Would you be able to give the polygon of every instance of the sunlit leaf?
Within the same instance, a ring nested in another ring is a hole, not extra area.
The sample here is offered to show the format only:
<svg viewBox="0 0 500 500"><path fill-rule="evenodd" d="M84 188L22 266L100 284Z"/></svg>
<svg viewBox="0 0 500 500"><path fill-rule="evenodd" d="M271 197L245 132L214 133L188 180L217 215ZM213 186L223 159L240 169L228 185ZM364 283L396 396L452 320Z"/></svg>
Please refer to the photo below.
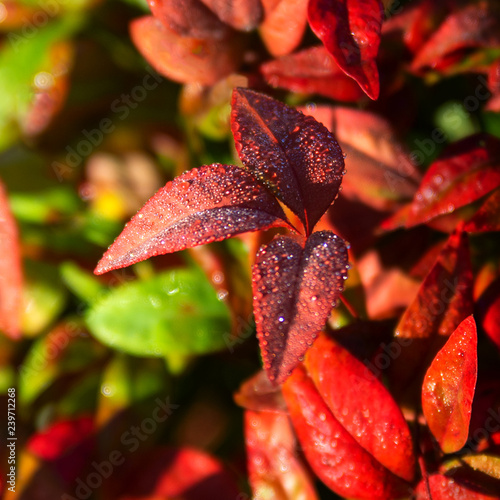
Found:
<svg viewBox="0 0 500 500"><path fill-rule="evenodd" d="M378 0L358 0L354 1L342 0L309 0L308 15L309 23L313 31L322 41L325 46L345 73L356 80L365 93L372 99L377 99L379 95L379 75L376 60L380 39L381 28L384 17L383 4Z"/></svg>
<svg viewBox="0 0 500 500"><path fill-rule="evenodd" d="M298 456L296 448L296 441L288 417L285 413L245 411L245 438L249 479L253 491L254 497L259 499L292 500L299 498L303 500L318 500L313 483L306 468Z"/></svg>
<svg viewBox="0 0 500 500"><path fill-rule="evenodd" d="M413 480L415 464L412 439L409 429L399 408L389 392L364 364L357 359L338 343L323 334L317 340L306 356L305 367L316 388L333 415L355 440L379 462L394 474L408 481Z"/></svg>
<svg viewBox="0 0 500 500"><path fill-rule="evenodd" d="M499 496L495 494L489 494L476 484L463 484L446 475L437 474L433 474L428 477L428 486L431 496L429 496L425 482L422 480L417 487L416 492L416 500L496 500Z"/></svg>
<svg viewBox="0 0 500 500"><path fill-rule="evenodd" d="M99 274L135 263L153 256L178 251L190 247L225 239L240 233L279 226L287 226L286 218L281 208L270 192L260 184L252 174L235 166L214 164L189 171L175 179L157 192L131 220L100 261L95 272Z"/></svg>
<svg viewBox="0 0 500 500"><path fill-rule="evenodd" d="M468 439L471 409L477 377L477 334L474 320L471 315L461 323L457 329L451 335L444 346L435 357L425 376L422 391L422 408L429 428L445 453L452 453L461 449Z"/></svg>
<svg viewBox="0 0 500 500"><path fill-rule="evenodd" d="M14 339L19 338L21 333L22 287L22 268L19 237L17 225L11 213L6 191L2 182L0 180L0 331Z"/></svg>
<svg viewBox="0 0 500 500"><path fill-rule="evenodd" d="M351 435L335 416L322 397L303 366L299 365L283 385L283 392L294 428L305 455L312 469L321 480L338 495L349 498L377 500L403 497L408 488L403 481L391 473L368 451L360 445L355 436Z"/></svg>
<svg viewBox="0 0 500 500"><path fill-rule="evenodd" d="M337 301L343 288L347 265L347 249L343 240L331 232L322 231L313 233L306 241L304 245L289 237L276 237L269 245L262 247L257 255L253 270L254 310L258 336L265 369L271 381L281 384L301 359L327 321L333 304Z"/></svg>
<svg viewBox="0 0 500 500"><path fill-rule="evenodd" d="M344 164L341 150L334 137L326 128L311 117L305 116L300 112L262 94L247 89L239 88L234 91L232 105L232 128L237 150L244 165L269 187L280 200L284 203L300 218L309 234L318 220L330 206L337 195L342 179Z"/></svg>

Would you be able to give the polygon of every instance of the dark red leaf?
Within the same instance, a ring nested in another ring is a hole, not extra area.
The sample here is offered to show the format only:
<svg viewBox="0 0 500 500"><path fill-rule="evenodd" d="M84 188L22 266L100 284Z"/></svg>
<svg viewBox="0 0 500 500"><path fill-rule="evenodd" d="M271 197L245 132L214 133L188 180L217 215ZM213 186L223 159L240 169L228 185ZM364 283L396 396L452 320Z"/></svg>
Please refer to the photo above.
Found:
<svg viewBox="0 0 500 500"><path fill-rule="evenodd" d="M471 219L470 218L464 226L464 231L472 233L494 231L500 231L500 219L499 215L500 211L500 189L495 189L490 195L486 197L483 203Z"/></svg>
<svg viewBox="0 0 500 500"><path fill-rule="evenodd" d="M271 498L275 500L294 500L298 498L305 500L317 500L317 496L311 479L306 468L298 456L296 448L296 441L287 415L278 413L245 411L245 436L249 481L255 498Z"/></svg>
<svg viewBox="0 0 500 500"><path fill-rule="evenodd" d="M427 368L438 351L463 320L471 314L473 309L472 290L472 273L467 234L458 232L451 235L446 245L442 250L436 262L423 282L416 297L402 316L396 328L394 346L395 355L391 361L391 369L393 386L404 392L410 383L420 386L421 379L418 375L420 370Z"/></svg>
<svg viewBox="0 0 500 500"><path fill-rule="evenodd" d="M152 13L165 27L181 36L186 37L204 39L215 39L219 40L227 37L229 33L228 27L205 5L199 0L147 0Z"/></svg>
<svg viewBox="0 0 500 500"><path fill-rule="evenodd" d="M279 87L296 92L311 94L316 93L337 100L349 102L359 101L364 95L357 83L343 72L336 63L334 59L323 46L309 48L265 63L260 68L268 84L275 87Z"/></svg>
<svg viewBox="0 0 500 500"><path fill-rule="evenodd" d="M217 15L220 20L238 30L245 31L250 31L257 27L261 20L263 15L263 9L260 0L201 0L209 9Z"/></svg>
<svg viewBox="0 0 500 500"><path fill-rule="evenodd" d="M12 339L16 339L20 337L22 300L22 267L18 231L16 223L11 213L6 192L2 182L0 180L0 330Z"/></svg>
<svg viewBox="0 0 500 500"><path fill-rule="evenodd" d="M231 35L220 38L197 38L180 35L175 31L161 23L158 19L152 16L144 16L133 21L130 25L131 36L134 43L145 59L161 74L173 80L183 83L197 83L205 85L211 85L236 70L239 65L243 51L238 39Z"/></svg>
<svg viewBox="0 0 500 500"><path fill-rule="evenodd" d="M327 321L333 304L337 301L342 290L348 261L347 249L343 240L331 232L323 231L314 233L306 240L305 247L290 237L276 237L269 245L262 247L257 255L253 270L254 310L258 336L265 369L271 381L277 384L282 383L301 359Z"/></svg>
<svg viewBox="0 0 500 500"><path fill-rule="evenodd" d="M419 51L411 66L414 71L419 72L426 67L434 68L443 64L449 55L462 49L500 47L500 10L497 0L483 0L483 1L467 5L461 9L453 11L444 21L433 35Z"/></svg>
<svg viewBox="0 0 500 500"><path fill-rule="evenodd" d="M415 465L412 438L407 424L398 406L388 391L367 367L342 346L323 334L317 340L306 356L305 366L319 393L334 416L356 441L380 463L394 474L408 481L413 480Z"/></svg>
<svg viewBox="0 0 500 500"><path fill-rule="evenodd" d="M380 0L309 0L308 15L309 23L312 29L335 59L340 68L348 75L355 79L366 94L372 99L377 99L379 95L379 76L376 61L380 40L381 27L384 17L383 5Z"/></svg>
<svg viewBox="0 0 500 500"><path fill-rule="evenodd" d="M475 322L472 316L468 316L451 335L444 346L434 359L425 376L422 388L422 409L430 430L445 453L454 453L461 449L468 439L471 410L477 377L477 335Z"/></svg>
<svg viewBox="0 0 500 500"><path fill-rule="evenodd" d="M416 500L498 500L498 495L491 495L478 491L476 485L470 485L470 488L463 484L458 483L451 477L440 474L434 474L428 477L428 484L431 494L430 498L428 494L426 485L424 481L420 482L416 490Z"/></svg>
<svg viewBox="0 0 500 500"><path fill-rule="evenodd" d="M424 177L411 205L411 209L405 226L410 227L428 221L440 215L448 214L459 208L475 201L500 186L500 139L486 134L479 134L467 138L452 145L430 166Z"/></svg>
<svg viewBox="0 0 500 500"><path fill-rule="evenodd" d="M177 448L158 447L131 461L128 472L123 474L121 483L124 491L118 500L143 500L172 498L187 500L204 500L211 498L222 500L235 500L240 494L233 478L218 459L204 452L189 447Z"/></svg>
<svg viewBox="0 0 500 500"><path fill-rule="evenodd" d="M331 205L338 193L344 169L344 163L341 150L333 135L322 125L311 117L305 116L300 112L262 94L247 89L239 88L233 92L232 109L232 129L238 153L243 163L263 182L300 218L309 234L319 219Z"/></svg>
<svg viewBox="0 0 500 500"><path fill-rule="evenodd" d="M271 193L262 186L251 173L235 166L215 164L187 171L159 190L131 220L100 261L95 271L99 274L144 260L152 256L168 253L211 242L222 240L243 232L289 225L281 208Z"/></svg>
<svg viewBox="0 0 500 500"><path fill-rule="evenodd" d="M371 453L361 446L354 436L341 424L323 399L303 366L299 365L288 379L283 386L283 393L289 409L291 419L296 433L305 455L312 469L321 480L338 495L349 498L376 500L383 500L402 497L409 489L402 480L387 470ZM357 390L356 386L351 388L351 392ZM332 386L337 382L332 379Z"/></svg>
<svg viewBox="0 0 500 500"><path fill-rule="evenodd" d="M305 30L307 23L307 6L308 0L263 0L262 3L264 10L264 19L259 28L260 35L270 53L274 56L281 56L290 53L299 45Z"/></svg>
<svg viewBox="0 0 500 500"><path fill-rule="evenodd" d="M402 202L412 198L420 181L420 174L411 161L408 153L390 123L379 115L367 111L337 106L318 106L304 109L305 114L310 114L327 127L335 136L345 154L346 175L343 181L342 195L354 200L359 200L368 205L379 210L393 210Z"/></svg>

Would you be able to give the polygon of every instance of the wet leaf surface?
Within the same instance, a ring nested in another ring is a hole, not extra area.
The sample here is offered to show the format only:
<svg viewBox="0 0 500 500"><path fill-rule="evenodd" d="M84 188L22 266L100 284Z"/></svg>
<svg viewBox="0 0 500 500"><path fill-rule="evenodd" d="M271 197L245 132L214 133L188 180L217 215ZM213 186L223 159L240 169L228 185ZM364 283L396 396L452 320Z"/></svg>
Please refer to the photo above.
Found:
<svg viewBox="0 0 500 500"><path fill-rule="evenodd" d="M456 481L451 477L439 474L433 474L428 477L428 482L431 495L430 498L423 480L418 486L416 490L416 499L419 500L492 500L498 499L498 495L485 493L484 489L475 484L462 484Z"/></svg>
<svg viewBox="0 0 500 500"><path fill-rule="evenodd" d="M244 165L272 190L276 196L300 218L309 234L316 223L333 202L341 185L344 166L342 152L335 138L326 128L311 117L305 116L300 112L262 94L250 90L239 88L234 91L232 105L232 129L238 153Z"/></svg>
<svg viewBox="0 0 500 500"><path fill-rule="evenodd" d="M384 467L366 450L358 442L337 419L323 399L303 366L299 365L285 383L283 387L284 396L287 403L294 428L305 455L312 469L321 480L338 495L351 498L380 500L390 498L397 498L404 495L408 488L403 481L395 476Z"/></svg>
<svg viewBox="0 0 500 500"><path fill-rule="evenodd" d="M95 272L99 274L135 263L153 256L178 251L189 247L222 240L240 233L279 226L287 226L286 218L280 206L271 193L259 183L252 174L235 166L214 164L189 171L175 179L157 192L131 220L100 261Z"/></svg>
<svg viewBox="0 0 500 500"><path fill-rule="evenodd" d="M445 453L453 453L461 449L468 439L471 410L477 377L477 335L475 322L472 316L468 316L451 335L444 346L435 357L425 376L422 391L422 404L423 412L430 430Z"/></svg>
<svg viewBox="0 0 500 500"><path fill-rule="evenodd" d="M355 1L341 0L310 0L308 8L309 25L335 59L340 68L355 80L369 97L374 100L378 98L380 89L379 84L379 75L376 60L380 39L381 28L384 15L382 3L378 0L359 0Z"/></svg>
<svg viewBox="0 0 500 500"><path fill-rule="evenodd" d="M282 383L301 359L327 321L333 304L337 301L342 290L348 261L347 249L343 240L331 232L323 231L313 233L307 240L304 246L289 237L278 237L258 252L253 272L254 310L258 336L265 369L271 381L277 384Z"/></svg>

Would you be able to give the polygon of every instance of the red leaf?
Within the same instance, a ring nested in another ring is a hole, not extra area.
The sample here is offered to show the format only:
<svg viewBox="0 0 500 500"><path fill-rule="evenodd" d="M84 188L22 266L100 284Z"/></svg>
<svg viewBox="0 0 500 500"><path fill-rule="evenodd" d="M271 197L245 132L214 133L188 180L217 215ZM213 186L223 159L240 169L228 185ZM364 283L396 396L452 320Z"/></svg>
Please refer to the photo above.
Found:
<svg viewBox="0 0 500 500"><path fill-rule="evenodd" d="M399 407L387 390L362 362L357 359L340 345L325 335L321 335L306 356L305 366L319 393L336 419L356 440L368 452L379 462L394 474L408 481L413 480L415 465L412 438L408 427Z"/></svg>
<svg viewBox="0 0 500 500"><path fill-rule="evenodd" d="M11 213L6 192L2 182L0 180L0 330L13 339L19 338L21 334L20 329L22 301L22 267L19 242L19 236L16 223Z"/></svg>
<svg viewBox="0 0 500 500"><path fill-rule="evenodd" d="M452 145L429 168L425 175L412 203L406 226L410 227L430 220L440 215L448 214L459 208L475 201L500 186L500 140L495 137L485 134L479 134L467 138Z"/></svg>
<svg viewBox="0 0 500 500"><path fill-rule="evenodd" d="M211 498L222 500L233 500L239 497L239 491L232 477L219 460L206 453L188 447L178 448L157 447L134 460L129 469L122 477L129 480L125 481L122 480L123 492L118 500L143 500L173 498L181 498L185 500L204 500Z"/></svg>
<svg viewBox="0 0 500 500"><path fill-rule="evenodd" d="M327 127L335 136L345 154L346 175L343 181L342 195L354 200L358 200L378 210L394 210L401 202L412 198L420 181L420 174L410 160L409 155L394 129L389 122L380 116L371 112L338 106L318 106L311 109L306 108L304 112L313 116Z"/></svg>
<svg viewBox="0 0 500 500"><path fill-rule="evenodd" d="M232 109L232 129L238 153L243 163L273 191L275 195L299 217L305 226L307 234L311 233L313 227L330 206L337 195L342 179L344 164L341 150L333 135L322 125L311 117L305 116L300 112L262 94L246 89L238 88L233 92Z"/></svg>
<svg viewBox="0 0 500 500"><path fill-rule="evenodd" d="M446 245L442 250L436 262L421 285L417 295L399 321L395 333L394 349L398 353L392 358L391 367L393 386L402 391L407 391L409 383L418 384L418 390L422 379L418 376L419 370L428 366L449 335L454 332L461 322L472 313L473 304L472 295L472 273L467 235L459 232L450 236Z"/></svg>
<svg viewBox="0 0 500 500"><path fill-rule="evenodd" d="M477 304L477 307L479 315L479 321L483 329L488 336L497 346L500 350L500 280L497 280L490 284L483 294L481 296Z"/></svg>
<svg viewBox="0 0 500 500"><path fill-rule="evenodd" d="M254 498L273 498L273 500L294 500L298 498L305 500L318 500L313 484L304 465L297 455L295 438L287 415L278 413L245 411L245 436L249 481L252 487Z"/></svg>
<svg viewBox="0 0 500 500"><path fill-rule="evenodd" d="M226 25L208 8L199 0L147 0L152 13L167 29L185 37L207 39L215 39L219 40L227 37L230 31Z"/></svg>
<svg viewBox="0 0 500 500"><path fill-rule="evenodd" d="M131 220L100 261L95 271L99 274L144 260L152 256L173 252L214 241L219 241L243 232L289 225L281 208L271 193L260 184L251 173L235 166L214 164L186 172L159 190Z"/></svg>
<svg viewBox="0 0 500 500"><path fill-rule="evenodd" d="M465 445L468 435L472 403L477 377L477 337L476 326L473 318L469 315L452 334L434 359L425 376L422 391L422 409L430 430L445 453L455 453Z"/></svg>
<svg viewBox="0 0 500 500"><path fill-rule="evenodd" d="M270 380L277 384L282 383L301 359L327 321L333 304L338 299L343 287L347 264L347 249L343 240L331 232L323 231L314 233L306 240L305 247L289 237L276 237L269 245L262 247L257 255L253 270L254 310L258 336L265 369Z"/></svg>
<svg viewBox="0 0 500 500"><path fill-rule="evenodd" d="M460 10L453 11L446 19L418 53L411 66L412 70L419 72L426 67L434 68L443 64L451 54L463 49L500 47L500 10L497 1L483 1L466 6Z"/></svg>
<svg viewBox="0 0 500 500"><path fill-rule="evenodd" d="M299 45L305 30L307 22L307 4L308 0L262 0L264 11L264 20L259 28L260 35L268 50L273 56L281 56L290 53Z"/></svg>
<svg viewBox="0 0 500 500"><path fill-rule="evenodd" d="M307 94L315 93L338 100L350 102L356 102L364 96L357 83L340 69L333 58L323 46L309 48L293 54L287 55L281 58L264 63L260 69L269 85Z"/></svg>
<svg viewBox="0 0 500 500"><path fill-rule="evenodd" d="M161 74L175 81L182 83L198 83L204 85L211 85L236 70L243 54L238 39L230 35L220 38L198 38L183 36L163 24L156 18L152 16L145 16L132 21L130 28L132 40L145 59Z"/></svg>
<svg viewBox="0 0 500 500"><path fill-rule="evenodd" d="M379 95L379 76L376 61L380 40L381 28L384 16L383 6L380 0L309 0L308 15L309 23L313 31L322 41L327 49L331 53L342 70L354 79L371 99L377 99Z"/></svg>
<svg viewBox="0 0 500 500"><path fill-rule="evenodd" d="M451 477L439 474L434 474L428 477L428 485L432 496L430 498L427 492L427 488L423 480L420 482L416 490L416 500L497 500L499 496L484 494L476 490L476 485L472 485L471 489L464 485L457 482Z"/></svg>
<svg viewBox="0 0 500 500"><path fill-rule="evenodd" d="M263 15L263 10L260 0L201 0L209 9L217 15L220 20L238 30L245 31L250 31L257 27L261 20Z"/></svg>
<svg viewBox="0 0 500 500"><path fill-rule="evenodd" d="M368 451L360 445L356 439L339 421L323 399L303 366L299 365L288 379L283 386L283 394L288 405L291 419L304 453L312 469L323 482L340 496L351 498L375 500L383 500L402 497L409 489L402 480L391 473ZM351 392L358 389L351 387ZM337 382L333 379L332 384Z"/></svg>
<svg viewBox="0 0 500 500"><path fill-rule="evenodd" d="M495 189L490 195L486 197L483 203L471 219L470 218L464 226L464 231L472 233L494 231L500 231L500 219L498 214L500 213L500 189Z"/></svg>

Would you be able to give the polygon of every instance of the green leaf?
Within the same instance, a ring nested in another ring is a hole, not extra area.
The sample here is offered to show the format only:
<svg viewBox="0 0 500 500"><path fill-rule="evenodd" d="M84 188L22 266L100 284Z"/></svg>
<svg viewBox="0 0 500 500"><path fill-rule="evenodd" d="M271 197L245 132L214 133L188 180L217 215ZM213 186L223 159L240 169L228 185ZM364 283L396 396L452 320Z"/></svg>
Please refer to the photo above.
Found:
<svg viewBox="0 0 500 500"><path fill-rule="evenodd" d="M94 276L91 272L87 272L73 262L64 262L60 267L61 276L63 281L70 290L84 302L91 303L98 299L98 297L104 293L105 287Z"/></svg>
<svg viewBox="0 0 500 500"><path fill-rule="evenodd" d="M90 309L86 316L87 323L91 331L101 342L118 350L141 356L154 356L158 357L175 354L200 354L221 350L225 345L224 334L230 331L230 314L225 304L218 300L215 292L201 271L193 269L178 269L165 272L149 280L135 282L127 284L113 290Z"/></svg>

